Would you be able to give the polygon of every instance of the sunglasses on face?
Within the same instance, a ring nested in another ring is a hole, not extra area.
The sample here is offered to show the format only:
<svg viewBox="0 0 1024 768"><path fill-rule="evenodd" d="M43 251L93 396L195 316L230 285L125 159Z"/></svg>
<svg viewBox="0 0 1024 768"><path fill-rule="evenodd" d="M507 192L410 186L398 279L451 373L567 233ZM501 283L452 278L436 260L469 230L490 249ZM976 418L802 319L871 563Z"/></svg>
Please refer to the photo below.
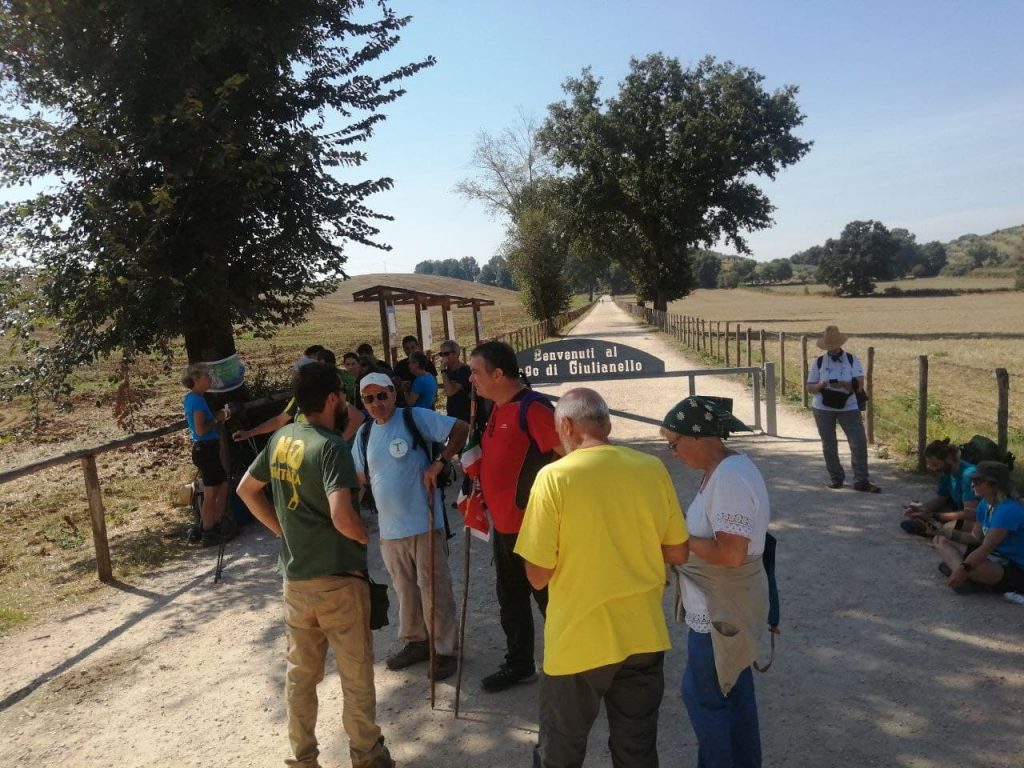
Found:
<svg viewBox="0 0 1024 768"><path fill-rule="evenodd" d="M367 404L371 403L375 400L380 401L384 401L388 399L389 393L390 392L384 391L373 394L362 395L362 401Z"/></svg>

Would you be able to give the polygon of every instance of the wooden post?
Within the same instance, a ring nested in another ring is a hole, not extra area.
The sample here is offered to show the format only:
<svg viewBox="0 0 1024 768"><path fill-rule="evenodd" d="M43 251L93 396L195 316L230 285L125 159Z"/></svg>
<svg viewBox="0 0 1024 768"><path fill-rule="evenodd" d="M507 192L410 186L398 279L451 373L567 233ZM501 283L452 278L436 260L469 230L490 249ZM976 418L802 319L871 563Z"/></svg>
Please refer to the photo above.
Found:
<svg viewBox="0 0 1024 768"><path fill-rule="evenodd" d="M780 349L779 364L779 391L781 396L784 397L786 393L785 357L785 333L782 331L779 332L779 345Z"/></svg>
<svg viewBox="0 0 1024 768"><path fill-rule="evenodd" d="M869 444L874 444L874 411L873 388L873 372L875 349L872 345L867 348L867 368L865 374L865 392L868 396L868 400L866 410L866 415L867 437Z"/></svg>
<svg viewBox="0 0 1024 768"><path fill-rule="evenodd" d="M928 392L928 355L920 355L919 360L919 393L917 451L917 469L922 473L925 469L925 458L924 453L927 442Z"/></svg>
<svg viewBox="0 0 1024 768"><path fill-rule="evenodd" d="M777 436L776 388L775 365L771 362L764 363L765 389L765 425L767 434L771 436Z"/></svg>
<svg viewBox="0 0 1024 768"><path fill-rule="evenodd" d="M760 362L762 366L767 361L766 352L766 334L764 329L760 329L759 333L760 351Z"/></svg>
<svg viewBox="0 0 1024 768"><path fill-rule="evenodd" d="M735 367L741 367L741 346L740 323L737 321L735 329Z"/></svg>
<svg viewBox="0 0 1024 768"><path fill-rule="evenodd" d="M382 350L383 359L388 362L389 349L390 345L389 342L390 334L387 319L387 301L382 295L379 301L379 310L383 349Z"/></svg>
<svg viewBox="0 0 1024 768"><path fill-rule="evenodd" d="M1000 449L1006 451L1008 443L1008 411L1009 389L1009 378L1007 368L996 368L995 373L997 384L997 443Z"/></svg>
<svg viewBox="0 0 1024 768"><path fill-rule="evenodd" d="M731 323L726 320L725 329L725 366L730 367L731 360L730 355L730 329Z"/></svg>
<svg viewBox="0 0 1024 768"><path fill-rule="evenodd" d="M807 408L809 404L809 394L807 390L806 384L809 372L808 368L809 364L808 355L808 337L805 335L801 335L801 351L802 371L801 375L802 401L803 407Z"/></svg>
<svg viewBox="0 0 1024 768"><path fill-rule="evenodd" d="M109 582L113 580L112 571L102 498L96 463L95 455L89 455L81 459L85 482L87 499L89 504L91 524L95 549L98 578L103 582Z"/></svg>
<svg viewBox="0 0 1024 768"><path fill-rule="evenodd" d="M752 348L751 344L752 340L752 329L748 326L746 330L746 367L752 367Z"/></svg>
<svg viewBox="0 0 1024 768"><path fill-rule="evenodd" d="M721 321L715 321L715 335L717 352L715 353L717 358L721 360L722 352L722 340Z"/></svg>

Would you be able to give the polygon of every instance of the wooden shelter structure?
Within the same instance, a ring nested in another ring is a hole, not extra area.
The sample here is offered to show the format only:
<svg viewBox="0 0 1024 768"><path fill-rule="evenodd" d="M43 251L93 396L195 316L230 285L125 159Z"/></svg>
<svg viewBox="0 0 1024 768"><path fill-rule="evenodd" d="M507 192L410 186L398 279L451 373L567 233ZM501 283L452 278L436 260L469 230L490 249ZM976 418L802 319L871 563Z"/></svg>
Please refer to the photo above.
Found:
<svg viewBox="0 0 1024 768"><path fill-rule="evenodd" d="M393 367L396 362L399 343L395 306L413 306L416 320L416 333L424 352L430 354L433 342L429 332L429 307L440 307L442 311L443 332L446 340L454 337L454 318L452 313L455 309L472 308L475 343L480 344L483 328L481 307L495 305L494 300L445 294L439 294L389 285L375 285L353 293L353 302L378 302L385 363ZM424 333L425 327L429 333Z"/></svg>

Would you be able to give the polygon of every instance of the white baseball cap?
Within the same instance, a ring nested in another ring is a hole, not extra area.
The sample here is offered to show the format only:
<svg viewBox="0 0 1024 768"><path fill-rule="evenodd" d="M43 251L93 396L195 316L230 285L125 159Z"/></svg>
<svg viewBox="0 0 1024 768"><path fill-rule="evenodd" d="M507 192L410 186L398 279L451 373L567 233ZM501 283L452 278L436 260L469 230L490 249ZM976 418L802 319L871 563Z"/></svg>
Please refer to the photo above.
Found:
<svg viewBox="0 0 1024 768"><path fill-rule="evenodd" d="M394 386L390 377L382 373L367 373L360 381L360 392L362 393L368 386L375 385L385 388L393 388Z"/></svg>

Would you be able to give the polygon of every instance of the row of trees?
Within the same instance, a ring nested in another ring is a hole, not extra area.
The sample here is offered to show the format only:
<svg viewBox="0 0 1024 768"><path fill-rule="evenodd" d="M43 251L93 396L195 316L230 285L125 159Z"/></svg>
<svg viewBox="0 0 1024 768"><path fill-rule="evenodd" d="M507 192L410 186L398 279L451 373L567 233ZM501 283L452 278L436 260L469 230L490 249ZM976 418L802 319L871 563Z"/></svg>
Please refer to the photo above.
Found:
<svg viewBox="0 0 1024 768"><path fill-rule="evenodd" d="M767 92L759 72L708 57L686 70L673 58L656 54L633 61L616 95L606 99L600 95L602 82L588 69L564 82L565 100L549 105L547 117L540 126L521 116L520 124L498 136L480 135L472 159L478 174L456 186L463 196L480 202L505 223L507 236L501 251L536 317L547 317L565 308L573 288L632 285L641 300L650 300L659 309L707 281L717 283L720 273L737 269L701 253L721 241L749 254L744 234L770 226L773 206L753 179L770 178L799 160L812 146L792 133L803 121L793 85ZM773 279L774 271L761 272L762 279Z"/></svg>
<svg viewBox="0 0 1024 768"><path fill-rule="evenodd" d="M452 258L441 260L426 260L418 263L413 270L415 274L434 275L472 281L477 279L481 271L480 264L472 257L465 257L461 259Z"/></svg>

